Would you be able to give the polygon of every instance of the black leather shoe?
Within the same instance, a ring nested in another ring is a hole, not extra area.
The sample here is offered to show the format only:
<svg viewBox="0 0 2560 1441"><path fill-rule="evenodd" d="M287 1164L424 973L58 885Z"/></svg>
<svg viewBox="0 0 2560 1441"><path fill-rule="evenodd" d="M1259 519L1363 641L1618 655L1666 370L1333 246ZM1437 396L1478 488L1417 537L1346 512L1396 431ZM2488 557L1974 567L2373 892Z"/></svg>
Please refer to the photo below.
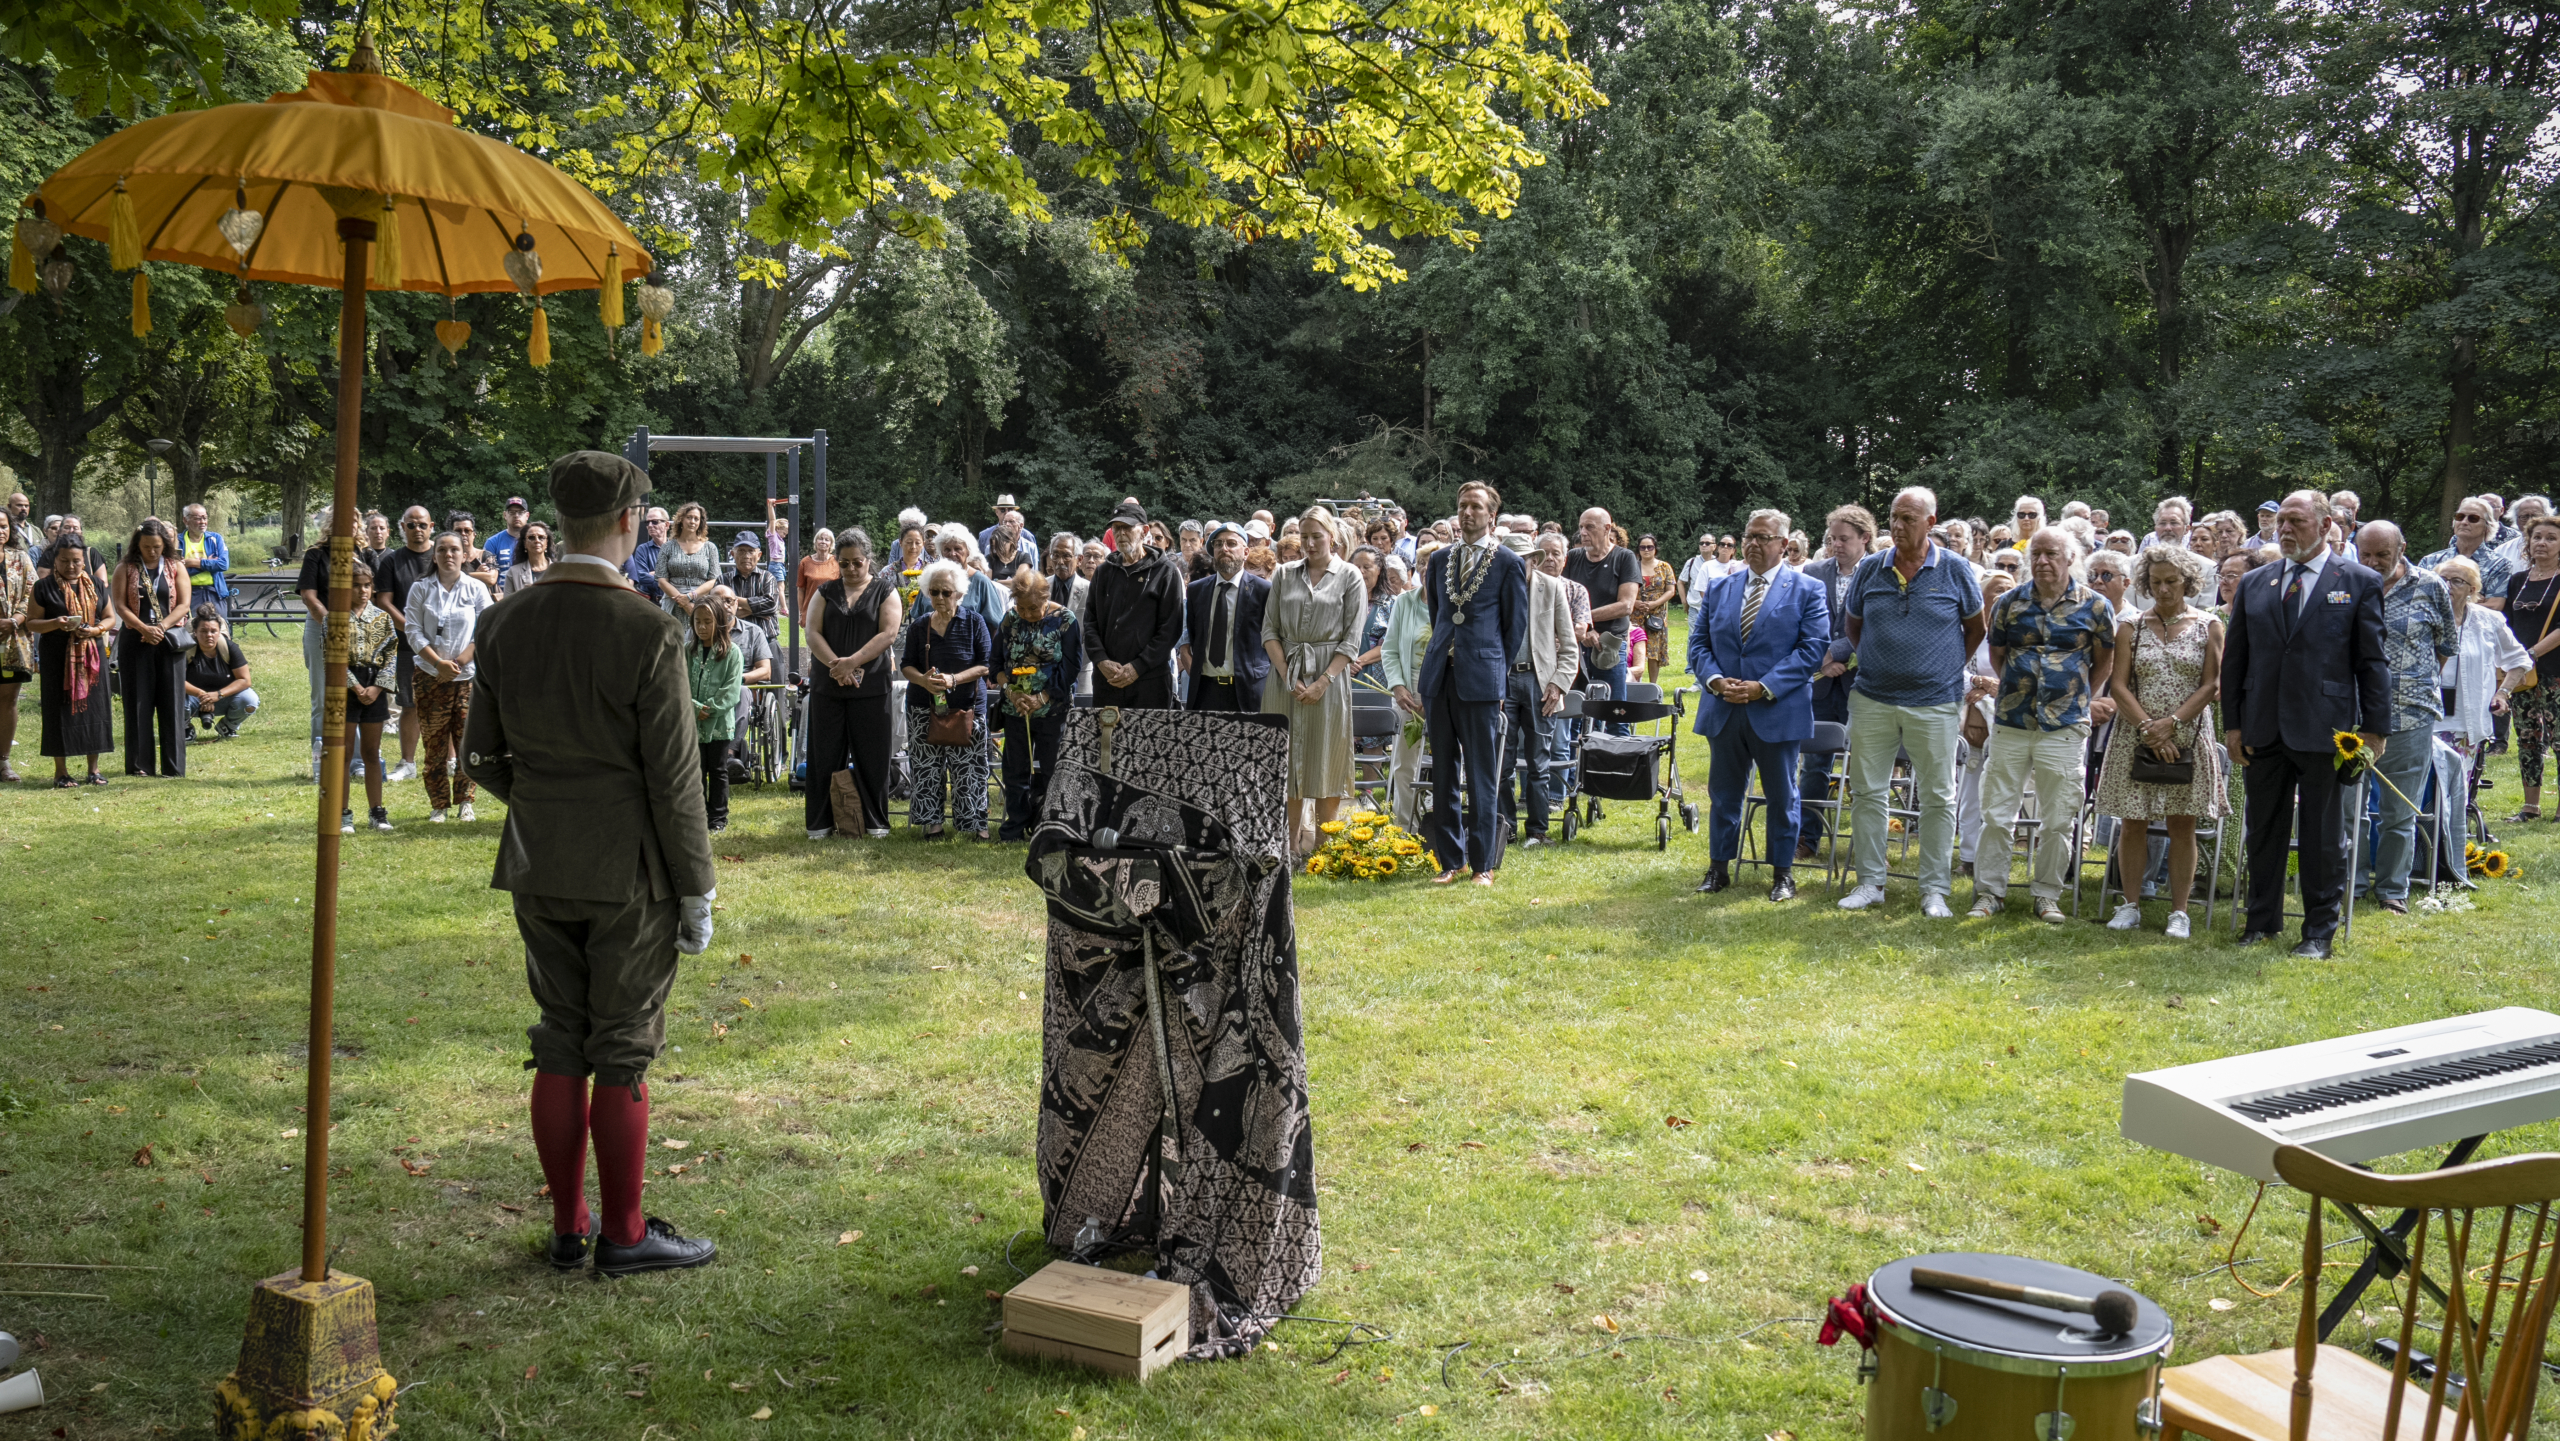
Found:
<svg viewBox="0 0 2560 1441"><path fill-rule="evenodd" d="M657 1270L693 1268L709 1263L716 1255L716 1244L708 1239L688 1239L680 1236L670 1224L654 1216L646 1218L643 1235L637 1243L625 1247L600 1236L594 1246L596 1272L602 1275L622 1275Z"/></svg>
<svg viewBox="0 0 2560 1441"><path fill-rule="evenodd" d="M1724 863L1715 863L1709 867L1703 880L1696 889L1697 893L1713 894L1728 889L1731 883Z"/></svg>
<svg viewBox="0 0 2560 1441"><path fill-rule="evenodd" d="M1794 899L1797 893L1791 870L1778 870L1775 874L1766 898L1772 903Z"/></svg>
<svg viewBox="0 0 2560 1441"><path fill-rule="evenodd" d="M554 1270L575 1271L587 1263L595 1233L592 1222L586 1232L575 1234L553 1234L548 1249L548 1259Z"/></svg>
<svg viewBox="0 0 2560 1441"><path fill-rule="evenodd" d="M2235 943L2243 947L2279 939L2278 933L2256 930L2248 930Z"/></svg>
<svg viewBox="0 0 2560 1441"><path fill-rule="evenodd" d="M2310 938L2306 937L2288 953L2296 958L2328 960L2332 955L2332 944L2328 938Z"/></svg>

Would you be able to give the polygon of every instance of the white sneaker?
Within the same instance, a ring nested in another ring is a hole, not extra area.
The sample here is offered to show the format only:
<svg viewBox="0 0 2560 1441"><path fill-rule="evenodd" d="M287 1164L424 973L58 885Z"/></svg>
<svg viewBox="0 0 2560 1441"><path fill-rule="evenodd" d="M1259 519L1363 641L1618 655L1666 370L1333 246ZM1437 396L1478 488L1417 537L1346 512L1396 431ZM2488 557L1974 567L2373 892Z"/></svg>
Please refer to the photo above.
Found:
<svg viewBox="0 0 2560 1441"><path fill-rule="evenodd" d="M1885 891L1881 886L1861 883L1837 903L1840 909L1856 911L1880 905L1885 899Z"/></svg>
<svg viewBox="0 0 2560 1441"><path fill-rule="evenodd" d="M833 833L832 828L807 828L806 839L813 841L818 841L830 838Z"/></svg>
<svg viewBox="0 0 2560 1441"><path fill-rule="evenodd" d="M356 779L364 779L366 772L365 761L358 759L352 763L351 776Z"/></svg>
<svg viewBox="0 0 2560 1441"><path fill-rule="evenodd" d="M1924 916L1933 919L1953 919L1953 913L1945 896L1935 893L1928 893L1923 895L1922 910Z"/></svg>
<svg viewBox="0 0 2560 1441"><path fill-rule="evenodd" d="M2166 923L2166 934L2169 938L2184 940L2190 938L2190 917L2185 911L2172 912Z"/></svg>
<svg viewBox="0 0 2560 1441"><path fill-rule="evenodd" d="M405 782L415 780L418 772L414 761L402 761L387 774L385 780L392 782Z"/></svg>
<svg viewBox="0 0 2560 1441"><path fill-rule="evenodd" d="M865 830L865 837L877 840L890 838L891 830L885 828L875 828Z"/></svg>
<svg viewBox="0 0 2560 1441"><path fill-rule="evenodd" d="M2142 911L2139 904L2127 903L2119 905L2106 927L2112 930L2124 931L2138 928L2142 918Z"/></svg>
<svg viewBox="0 0 2560 1441"><path fill-rule="evenodd" d="M471 822L477 819L472 803L466 802L459 807L458 818L461 822Z"/></svg>
<svg viewBox="0 0 2560 1441"><path fill-rule="evenodd" d="M438 808L431 811L427 819L429 823L438 824L446 823L448 818L447 810L443 808Z"/></svg>

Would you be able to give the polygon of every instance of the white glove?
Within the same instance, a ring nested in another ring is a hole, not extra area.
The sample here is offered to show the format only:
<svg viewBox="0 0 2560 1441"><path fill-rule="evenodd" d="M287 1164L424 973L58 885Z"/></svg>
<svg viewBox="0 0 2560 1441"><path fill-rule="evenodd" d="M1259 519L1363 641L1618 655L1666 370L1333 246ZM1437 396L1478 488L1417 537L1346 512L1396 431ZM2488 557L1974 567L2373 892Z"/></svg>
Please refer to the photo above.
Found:
<svg viewBox="0 0 2560 1441"><path fill-rule="evenodd" d="M700 955L709 948L713 935L712 903L717 889L702 896L688 896L680 898L680 916L677 949L683 955Z"/></svg>

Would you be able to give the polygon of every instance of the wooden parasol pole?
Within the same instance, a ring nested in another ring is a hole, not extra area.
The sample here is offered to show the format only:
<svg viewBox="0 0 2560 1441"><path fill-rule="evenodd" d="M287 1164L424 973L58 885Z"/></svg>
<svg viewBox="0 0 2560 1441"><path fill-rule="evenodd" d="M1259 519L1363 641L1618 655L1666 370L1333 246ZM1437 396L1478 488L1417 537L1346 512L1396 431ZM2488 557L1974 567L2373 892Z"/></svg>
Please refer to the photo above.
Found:
<svg viewBox="0 0 2560 1441"><path fill-rule="evenodd" d="M344 243L345 265L340 326L335 488L329 541L329 604L324 643L324 749L317 828L307 1076L302 1280L315 1283L327 1280L327 1210L334 987L341 841L340 818L348 799L348 761L345 731L350 620L355 601L352 582L353 526L358 497L369 255L377 224L369 219L339 218L336 228Z"/></svg>

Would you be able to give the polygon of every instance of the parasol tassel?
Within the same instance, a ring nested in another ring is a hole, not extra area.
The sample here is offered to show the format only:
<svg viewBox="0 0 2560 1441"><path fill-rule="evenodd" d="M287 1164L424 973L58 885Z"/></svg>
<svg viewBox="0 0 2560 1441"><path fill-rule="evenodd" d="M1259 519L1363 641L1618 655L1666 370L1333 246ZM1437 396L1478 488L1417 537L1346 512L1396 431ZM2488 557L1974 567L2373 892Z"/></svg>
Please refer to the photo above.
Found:
<svg viewBox="0 0 2560 1441"><path fill-rule="evenodd" d="M403 267L397 197L386 197L378 223L375 241L373 287L378 290L396 290L401 287Z"/></svg>
<svg viewBox="0 0 2560 1441"><path fill-rule="evenodd" d="M138 339L151 333L152 323L150 308L150 285L147 271L137 267L132 286L131 317L131 334Z"/></svg>
<svg viewBox="0 0 2560 1441"><path fill-rule="evenodd" d="M656 317L644 315L641 328L640 351L645 356L655 356L663 352L664 344L661 324Z"/></svg>
<svg viewBox="0 0 2560 1441"><path fill-rule="evenodd" d="M13 230L9 274L9 285L24 294L34 294L39 286L34 257L28 248L25 239Z"/></svg>
<svg viewBox="0 0 2560 1441"><path fill-rule="evenodd" d="M536 368L546 368L551 362L551 352L547 321L547 309L537 304L533 314L527 353L529 363Z"/></svg>
<svg viewBox="0 0 2560 1441"><path fill-rule="evenodd" d="M618 330L626 323L623 289L623 272L616 242L609 245L600 305L601 323L609 331Z"/></svg>
<svg viewBox="0 0 2560 1441"><path fill-rule="evenodd" d="M109 207L110 269L118 270L135 269L143 262L143 247L138 221L133 203L123 181L119 180L113 193Z"/></svg>

